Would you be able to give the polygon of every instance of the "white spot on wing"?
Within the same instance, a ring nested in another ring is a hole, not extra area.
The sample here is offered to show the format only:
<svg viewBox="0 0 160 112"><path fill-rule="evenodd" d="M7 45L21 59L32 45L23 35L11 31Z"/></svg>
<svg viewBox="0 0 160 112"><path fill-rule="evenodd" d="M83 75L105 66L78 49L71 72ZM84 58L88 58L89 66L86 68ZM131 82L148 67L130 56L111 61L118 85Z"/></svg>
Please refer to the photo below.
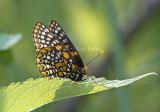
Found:
<svg viewBox="0 0 160 112"><path fill-rule="evenodd" d="M68 69L67 67L67 71L70 71L69 67Z"/></svg>
<svg viewBox="0 0 160 112"><path fill-rule="evenodd" d="M56 59L58 59L57 55L55 58Z"/></svg>
<svg viewBox="0 0 160 112"><path fill-rule="evenodd" d="M44 43L44 47L47 47L46 43L45 45Z"/></svg>
<svg viewBox="0 0 160 112"><path fill-rule="evenodd" d="M52 65L54 65L54 62L51 62Z"/></svg>
<svg viewBox="0 0 160 112"><path fill-rule="evenodd" d="M40 27L44 28L46 27L42 24L42 26Z"/></svg>
<svg viewBox="0 0 160 112"><path fill-rule="evenodd" d="M58 40L54 40L58 43L59 43Z"/></svg>
<svg viewBox="0 0 160 112"><path fill-rule="evenodd" d="M72 63L72 59L68 60Z"/></svg>
<svg viewBox="0 0 160 112"><path fill-rule="evenodd" d="M45 32L49 32L48 28L45 28L44 30Z"/></svg>
<svg viewBox="0 0 160 112"><path fill-rule="evenodd" d="M69 63L68 65L69 69L71 67Z"/></svg>
<svg viewBox="0 0 160 112"><path fill-rule="evenodd" d="M49 69L51 67L48 65L46 65L46 68Z"/></svg>
<svg viewBox="0 0 160 112"><path fill-rule="evenodd" d="M50 34L48 34L48 37L52 38L54 37Z"/></svg>
<svg viewBox="0 0 160 112"><path fill-rule="evenodd" d="M59 27L56 29L60 31L62 29Z"/></svg>
<svg viewBox="0 0 160 112"><path fill-rule="evenodd" d="M58 33L57 29L56 31L55 29L55 33Z"/></svg>
<svg viewBox="0 0 160 112"><path fill-rule="evenodd" d="M61 39L63 38L59 36L58 38Z"/></svg>
<svg viewBox="0 0 160 112"><path fill-rule="evenodd" d="M46 44L49 44L49 41L47 41Z"/></svg>
<svg viewBox="0 0 160 112"><path fill-rule="evenodd" d="M47 56L47 59L50 59L50 56Z"/></svg>
<svg viewBox="0 0 160 112"><path fill-rule="evenodd" d="M43 61L46 63L48 63L48 60Z"/></svg>
<svg viewBox="0 0 160 112"><path fill-rule="evenodd" d="M50 41L51 39L50 38L46 38L46 40Z"/></svg>
<svg viewBox="0 0 160 112"><path fill-rule="evenodd" d="M42 34L41 39L44 39L44 36Z"/></svg>
<svg viewBox="0 0 160 112"><path fill-rule="evenodd" d="M53 44L56 44L56 41L53 41Z"/></svg>
<svg viewBox="0 0 160 112"><path fill-rule="evenodd" d="M45 43L45 40L41 40L42 43Z"/></svg>
<svg viewBox="0 0 160 112"><path fill-rule="evenodd" d="M52 42L51 46L54 47L54 44Z"/></svg>
<svg viewBox="0 0 160 112"><path fill-rule="evenodd" d="M51 54L52 57L54 57L54 54Z"/></svg>
<svg viewBox="0 0 160 112"><path fill-rule="evenodd" d="M49 70L50 74L54 73L52 71L52 70Z"/></svg>
<svg viewBox="0 0 160 112"><path fill-rule="evenodd" d="M64 75L66 75L66 72L63 72Z"/></svg>
<svg viewBox="0 0 160 112"><path fill-rule="evenodd" d="M42 31L42 35L45 35L47 33L43 32Z"/></svg>
<svg viewBox="0 0 160 112"><path fill-rule="evenodd" d="M63 37L63 34L62 33L59 35Z"/></svg>

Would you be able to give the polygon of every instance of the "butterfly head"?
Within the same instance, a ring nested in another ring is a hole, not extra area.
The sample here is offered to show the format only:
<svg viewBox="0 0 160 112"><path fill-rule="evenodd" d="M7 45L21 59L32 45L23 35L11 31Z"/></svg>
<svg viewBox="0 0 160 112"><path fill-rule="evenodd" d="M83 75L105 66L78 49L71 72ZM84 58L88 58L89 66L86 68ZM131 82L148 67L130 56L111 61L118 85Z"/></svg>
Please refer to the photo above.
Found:
<svg viewBox="0 0 160 112"><path fill-rule="evenodd" d="M82 70L83 75L86 75L88 71L88 68L85 66Z"/></svg>

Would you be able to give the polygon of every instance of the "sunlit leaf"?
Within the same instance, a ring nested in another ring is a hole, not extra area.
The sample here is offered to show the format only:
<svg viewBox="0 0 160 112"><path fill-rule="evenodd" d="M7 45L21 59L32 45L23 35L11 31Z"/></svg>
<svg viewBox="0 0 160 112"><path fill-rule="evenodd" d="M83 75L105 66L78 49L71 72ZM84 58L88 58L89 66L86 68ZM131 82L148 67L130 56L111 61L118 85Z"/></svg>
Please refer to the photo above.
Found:
<svg viewBox="0 0 160 112"><path fill-rule="evenodd" d="M148 73L131 79L121 80L107 80L104 78L98 78L92 77L95 79L90 78L84 81L78 82L75 83L75 87L73 84L73 81L69 80L71 79L66 79L60 80L60 78L54 78L52 81L47 78L29 79L28 80L21 83L20 82L16 83L13 83L6 87L2 87L0 90L0 112L24 112L33 110L45 104L56 101L62 99L89 94L98 92L106 90L113 88L116 88L124 86L132 83L147 76L152 75L156 75L156 73Z"/></svg>

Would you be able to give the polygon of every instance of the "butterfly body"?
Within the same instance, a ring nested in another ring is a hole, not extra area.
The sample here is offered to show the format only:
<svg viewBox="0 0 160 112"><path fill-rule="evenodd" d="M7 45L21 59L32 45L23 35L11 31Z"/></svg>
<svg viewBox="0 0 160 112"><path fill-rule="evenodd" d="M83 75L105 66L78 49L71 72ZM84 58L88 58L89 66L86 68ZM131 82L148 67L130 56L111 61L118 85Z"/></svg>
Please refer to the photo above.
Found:
<svg viewBox="0 0 160 112"><path fill-rule="evenodd" d="M36 60L37 60L36 63L39 68L39 70L43 75L44 77L48 77L51 79L55 77L66 78L68 78L75 81L79 81L83 79L82 78L87 72L87 67L84 67L84 65L81 58L76 49L70 40L64 32L60 26L56 21L52 20L50 24L49 23L49 28L48 28L40 22L37 22L34 27L33 32L33 38L34 44L36 48L37 55Z"/></svg>

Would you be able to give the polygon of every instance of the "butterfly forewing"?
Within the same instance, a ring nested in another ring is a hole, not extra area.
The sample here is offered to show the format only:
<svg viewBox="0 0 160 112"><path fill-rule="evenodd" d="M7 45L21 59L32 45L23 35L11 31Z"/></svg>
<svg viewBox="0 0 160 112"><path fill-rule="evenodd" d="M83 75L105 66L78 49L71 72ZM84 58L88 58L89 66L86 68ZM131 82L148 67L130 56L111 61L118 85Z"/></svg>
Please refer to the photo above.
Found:
<svg viewBox="0 0 160 112"><path fill-rule="evenodd" d="M52 20L49 25L49 30L53 32L53 33L58 35L59 42L60 40L62 43L66 48L69 52L72 57L73 57L73 61L79 68L83 68L84 66L84 65L80 56L76 49L70 40L65 33L61 27L56 21Z"/></svg>

